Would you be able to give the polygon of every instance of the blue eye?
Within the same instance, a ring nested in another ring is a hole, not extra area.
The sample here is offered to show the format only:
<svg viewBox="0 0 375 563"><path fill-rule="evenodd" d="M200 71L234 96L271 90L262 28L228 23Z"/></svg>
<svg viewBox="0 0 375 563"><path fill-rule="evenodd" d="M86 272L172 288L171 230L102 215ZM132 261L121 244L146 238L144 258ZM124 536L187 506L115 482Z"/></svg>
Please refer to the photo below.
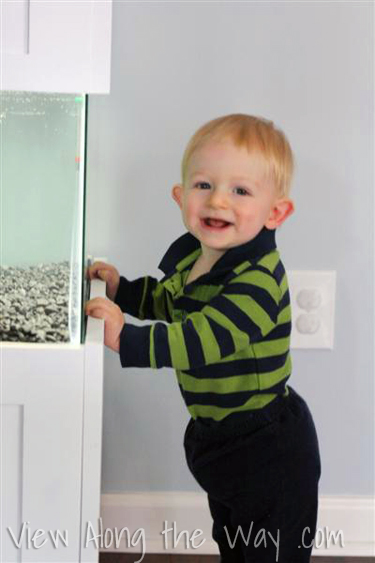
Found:
<svg viewBox="0 0 375 563"><path fill-rule="evenodd" d="M195 185L195 187L197 187L201 189L210 189L210 187L211 187L209 183L205 182L197 182Z"/></svg>
<svg viewBox="0 0 375 563"><path fill-rule="evenodd" d="M249 192L244 188L240 187L236 187L235 189L239 195L249 195Z"/></svg>

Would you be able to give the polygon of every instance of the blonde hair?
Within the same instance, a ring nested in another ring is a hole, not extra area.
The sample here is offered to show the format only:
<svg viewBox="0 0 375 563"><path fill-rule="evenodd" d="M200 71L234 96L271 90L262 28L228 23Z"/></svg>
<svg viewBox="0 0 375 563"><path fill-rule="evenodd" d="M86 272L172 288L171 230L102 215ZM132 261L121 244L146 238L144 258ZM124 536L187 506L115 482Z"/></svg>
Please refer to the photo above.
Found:
<svg viewBox="0 0 375 563"><path fill-rule="evenodd" d="M185 186L188 166L193 153L209 141L231 139L237 147L246 147L250 153L256 153L264 157L266 168L266 174L272 178L281 197L289 196L294 168L294 159L290 145L285 135L280 129L276 128L273 122L264 118L243 114L230 114L210 121L199 128L190 140L185 150L181 165L182 181Z"/></svg>

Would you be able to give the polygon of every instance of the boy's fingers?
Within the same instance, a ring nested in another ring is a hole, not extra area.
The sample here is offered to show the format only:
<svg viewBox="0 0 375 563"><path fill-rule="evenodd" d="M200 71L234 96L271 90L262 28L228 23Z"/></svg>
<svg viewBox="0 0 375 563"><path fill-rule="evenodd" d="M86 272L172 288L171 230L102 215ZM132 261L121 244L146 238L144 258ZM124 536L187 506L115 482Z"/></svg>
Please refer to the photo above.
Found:
<svg viewBox="0 0 375 563"><path fill-rule="evenodd" d="M108 306L109 300L102 297L96 297L98 298L94 298L87 302L85 306L85 310L87 314L91 313L93 310L98 309L104 309L104 310L108 309Z"/></svg>
<svg viewBox="0 0 375 563"><path fill-rule="evenodd" d="M90 266L87 270L87 275L88 279L92 280L93 279L95 278L95 268L94 270L92 266Z"/></svg>
<svg viewBox="0 0 375 563"><path fill-rule="evenodd" d="M110 312L105 308L99 305L100 306L95 306L88 310L86 315L96 318L107 320L110 318Z"/></svg>
<svg viewBox="0 0 375 563"><path fill-rule="evenodd" d="M115 310L119 309L117 305L116 305L110 300L102 297L98 297L92 299L86 303L85 308L86 315L90 315L96 317L103 318L107 318L109 315L114 314Z"/></svg>
<svg viewBox="0 0 375 563"><path fill-rule="evenodd" d="M104 297L95 297L86 302L86 306L95 304L96 305L100 304L102 303L103 305L108 303L110 304L109 300Z"/></svg>
<svg viewBox="0 0 375 563"><path fill-rule="evenodd" d="M100 278L105 279L103 278L102 277L103 273L107 271L108 269L108 264L107 264L103 262L95 262L94 264L90 266L88 270L88 274L90 279Z"/></svg>
<svg viewBox="0 0 375 563"><path fill-rule="evenodd" d="M104 262L100 261L95 261L91 266L91 268L97 269L106 267L108 264Z"/></svg>
<svg viewBox="0 0 375 563"><path fill-rule="evenodd" d="M94 308L96 309L91 309L88 314L88 316L101 319L105 319L106 316L104 310L99 308Z"/></svg>
<svg viewBox="0 0 375 563"><path fill-rule="evenodd" d="M104 281L107 281L110 276L108 270L100 269L97 272L98 276Z"/></svg>

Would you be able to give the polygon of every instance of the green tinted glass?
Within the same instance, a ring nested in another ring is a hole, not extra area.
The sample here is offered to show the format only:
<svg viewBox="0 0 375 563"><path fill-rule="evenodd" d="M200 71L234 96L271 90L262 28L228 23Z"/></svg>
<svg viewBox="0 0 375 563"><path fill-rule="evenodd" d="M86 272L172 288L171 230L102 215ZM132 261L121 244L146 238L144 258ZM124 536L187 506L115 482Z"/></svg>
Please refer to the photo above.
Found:
<svg viewBox="0 0 375 563"><path fill-rule="evenodd" d="M2 312L0 323L0 338L4 341L49 342L70 342L77 343L81 342L84 239L84 193L86 126L86 96L78 94L55 94L2 91L0 95L0 163L1 169L0 184L1 190L0 305Z"/></svg>

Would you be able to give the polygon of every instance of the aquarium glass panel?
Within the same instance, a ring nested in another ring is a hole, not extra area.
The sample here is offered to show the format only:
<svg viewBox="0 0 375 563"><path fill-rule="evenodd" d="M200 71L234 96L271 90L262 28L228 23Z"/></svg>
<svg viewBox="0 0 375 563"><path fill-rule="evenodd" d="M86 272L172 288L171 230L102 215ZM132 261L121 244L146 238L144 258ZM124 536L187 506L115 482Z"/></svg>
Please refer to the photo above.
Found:
<svg viewBox="0 0 375 563"><path fill-rule="evenodd" d="M80 94L56 94L2 91L0 95L0 178L1 200L0 281L0 337L1 341L46 342L68 342L77 343L81 342L84 244L84 192L87 96Z"/></svg>

